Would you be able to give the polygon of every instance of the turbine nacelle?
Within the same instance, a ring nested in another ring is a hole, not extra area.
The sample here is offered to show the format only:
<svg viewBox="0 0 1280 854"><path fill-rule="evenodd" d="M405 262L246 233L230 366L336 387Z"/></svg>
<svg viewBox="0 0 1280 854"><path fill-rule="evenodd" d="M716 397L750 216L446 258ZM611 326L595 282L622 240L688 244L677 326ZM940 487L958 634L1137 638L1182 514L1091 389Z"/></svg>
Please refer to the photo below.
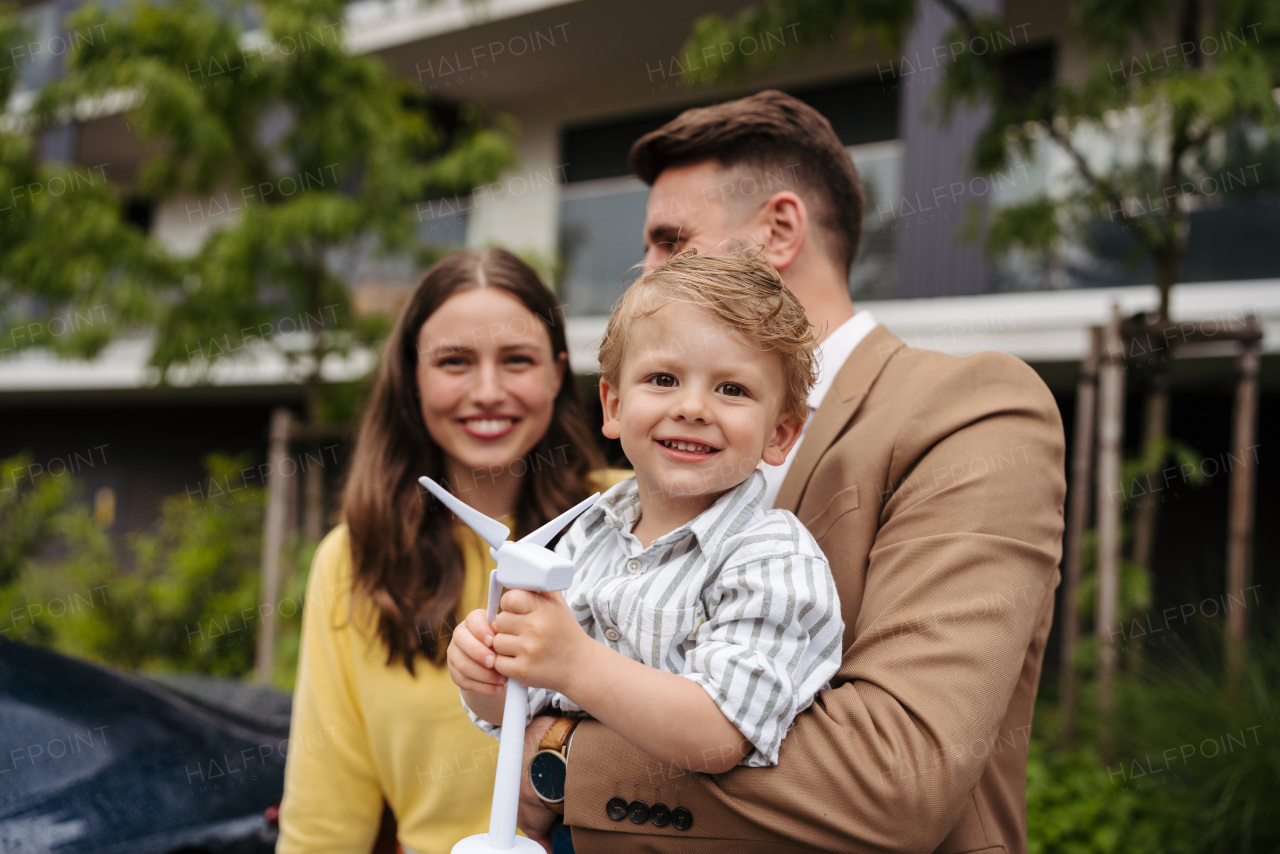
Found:
<svg viewBox="0 0 1280 854"><path fill-rule="evenodd" d="M539 545L518 541L507 542L499 549L491 551L497 564L496 581L504 587L536 591L557 591L567 589L572 581L575 569L572 562Z"/></svg>

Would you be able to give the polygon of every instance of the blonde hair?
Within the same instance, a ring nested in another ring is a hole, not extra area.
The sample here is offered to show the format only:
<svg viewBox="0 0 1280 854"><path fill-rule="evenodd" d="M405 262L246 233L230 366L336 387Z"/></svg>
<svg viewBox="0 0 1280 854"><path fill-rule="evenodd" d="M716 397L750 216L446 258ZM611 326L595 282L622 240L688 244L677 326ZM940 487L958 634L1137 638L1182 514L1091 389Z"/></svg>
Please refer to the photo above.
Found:
<svg viewBox="0 0 1280 854"><path fill-rule="evenodd" d="M782 411L791 413L802 420L806 418L808 393L816 379L814 349L816 338L802 306L769 263L747 252L699 255L694 249L673 257L638 280L624 294L612 311L599 351L601 379L615 385L621 372L623 357L630 344L629 335L633 320L652 315L670 302L682 302L704 310L758 348L777 353L783 370L784 382Z"/></svg>

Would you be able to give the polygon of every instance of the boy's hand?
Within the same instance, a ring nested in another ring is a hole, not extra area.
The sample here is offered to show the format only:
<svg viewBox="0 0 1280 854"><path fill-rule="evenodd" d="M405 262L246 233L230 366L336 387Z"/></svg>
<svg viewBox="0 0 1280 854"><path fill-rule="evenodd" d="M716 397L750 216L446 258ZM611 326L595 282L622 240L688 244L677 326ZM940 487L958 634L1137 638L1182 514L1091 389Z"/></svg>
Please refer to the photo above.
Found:
<svg viewBox="0 0 1280 854"><path fill-rule="evenodd" d="M498 632L492 647L499 654L495 668L500 673L518 680L526 686L550 689L563 693L575 669L582 666L582 641L591 642L559 592L538 592L508 589L501 598L502 611L498 615L494 625Z"/></svg>
<svg viewBox="0 0 1280 854"><path fill-rule="evenodd" d="M493 647L495 632L488 622L485 609L477 609L469 613L461 624L454 629L447 652L447 662L451 678L462 690L485 694L497 694L504 689L507 678L493 668L497 657Z"/></svg>

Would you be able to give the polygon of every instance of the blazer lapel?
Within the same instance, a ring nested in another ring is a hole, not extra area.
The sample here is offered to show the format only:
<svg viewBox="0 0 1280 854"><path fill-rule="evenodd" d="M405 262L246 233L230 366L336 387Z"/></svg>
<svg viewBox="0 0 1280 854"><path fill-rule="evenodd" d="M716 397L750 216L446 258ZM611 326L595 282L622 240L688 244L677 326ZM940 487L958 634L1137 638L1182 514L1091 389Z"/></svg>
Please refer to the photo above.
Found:
<svg viewBox="0 0 1280 854"><path fill-rule="evenodd" d="M874 383L892 355L906 345L882 325L877 324L855 348L837 374L835 379L802 439L797 455L782 484L774 506L795 512L819 460L856 414L867 392Z"/></svg>

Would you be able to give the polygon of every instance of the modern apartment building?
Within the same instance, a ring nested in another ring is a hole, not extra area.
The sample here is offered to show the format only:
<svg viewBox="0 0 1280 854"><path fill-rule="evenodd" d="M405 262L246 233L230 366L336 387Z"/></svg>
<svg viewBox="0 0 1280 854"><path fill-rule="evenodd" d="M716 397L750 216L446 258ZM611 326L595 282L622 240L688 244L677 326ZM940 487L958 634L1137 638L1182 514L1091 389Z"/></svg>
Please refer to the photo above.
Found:
<svg viewBox="0 0 1280 854"><path fill-rule="evenodd" d="M1091 326L1156 306L1150 262L1130 263L1134 239L1114 217L1100 211L1089 242L1064 247L1050 260L988 257L980 243L987 211L1064 186L1073 166L1049 139L1001 174L975 175L969 165L973 141L988 115L985 106L960 109L944 124L934 96L950 55L965 51L1002 53L1008 71L1030 82L1083 75L1086 61L1068 29L1069 4L1039 0L972 0L1007 24L992 38L949 43L950 16L939 3L922 2L920 17L900 52L871 44L853 51L846 32L807 33L805 21L784 22L715 48L722 53L777 54L780 61L748 79L724 80L683 47L696 19L707 12L731 15L747 4L733 0L491 0L483 1L362 0L349 8L344 34L348 49L380 55L398 73L441 102L472 102L517 120L520 163L492 184L465 196L423 199L416 208L422 240L440 244L501 245L559 263L576 371L590 374L605 316L639 260L647 189L627 172L626 157L631 141L687 108L773 87L792 92L827 115L860 169L868 195L864 242L849 281L855 302L913 345L963 354L995 348L1029 361L1055 390L1070 432L1075 388ZM198 482L200 454L216 449L264 454L270 406L302 399L277 364L225 372L210 386L158 392L145 372L146 340L116 343L94 364L63 364L34 352L0 362L0 405L25 416L0 428L0 456L33 446L36 461L105 442L122 463L86 472L86 479L118 490L123 528L145 525L158 497ZM1190 213L1187 264L1172 301L1173 318L1201 329L1256 314L1264 330L1259 445L1259 520L1276 513L1274 464L1267 466L1280 418L1280 187L1265 188L1267 167L1208 176ZM1234 363L1229 348L1186 349L1172 367L1174 433L1212 461L1228 449ZM106 111L45 139L45 154L125 177L142 159L119 111ZM1196 520L1205 542L1224 543L1226 476L1211 476L1201 489L1185 483L1163 490L1171 532ZM61 53L73 48L57 22L76 2L53 0L23 7L40 32L41 49L26 56L18 70L35 87L58 73ZM209 200L189 199L137 212L155 234L176 247L195 246L218 221L204 210ZM416 271L388 263L368 266L350 283L358 306L394 308L413 285ZM1081 148L1101 162L1131 152L1139 126L1119 115L1105 133L1080 134ZM1158 61L1148 54L1116 56L1116 86L1136 85L1133 65ZM1143 374L1131 365L1129 435L1136 433ZM1280 553L1275 534L1259 526L1258 564ZM1213 34L1226 49L1249 49L1248 34ZM351 379L368 369L368 359L336 368L332 379ZM1134 199L1141 216L1162 216L1160 199ZM1175 535L1157 556L1189 548ZM160 436L146 437L129 425L152 424ZM1173 20L1158 38L1179 44ZM1221 560L1217 546L1193 559ZM216 72L200 67L213 86Z"/></svg>

